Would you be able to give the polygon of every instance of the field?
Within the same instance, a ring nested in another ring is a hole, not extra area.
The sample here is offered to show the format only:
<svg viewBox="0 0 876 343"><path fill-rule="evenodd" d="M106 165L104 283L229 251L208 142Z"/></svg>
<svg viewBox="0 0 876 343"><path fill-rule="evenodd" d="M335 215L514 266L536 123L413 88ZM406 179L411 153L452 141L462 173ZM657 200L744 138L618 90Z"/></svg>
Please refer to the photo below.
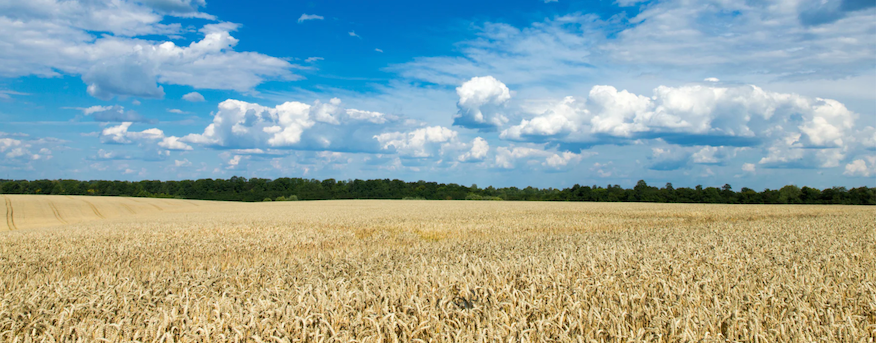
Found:
<svg viewBox="0 0 876 343"><path fill-rule="evenodd" d="M869 342L876 340L876 210L872 207L828 206L781 206L443 201L343 201L236 203L157 199L6 195L6 231L0 232L0 341L242 341L409 342L413 341L568 342L634 341Z"/></svg>

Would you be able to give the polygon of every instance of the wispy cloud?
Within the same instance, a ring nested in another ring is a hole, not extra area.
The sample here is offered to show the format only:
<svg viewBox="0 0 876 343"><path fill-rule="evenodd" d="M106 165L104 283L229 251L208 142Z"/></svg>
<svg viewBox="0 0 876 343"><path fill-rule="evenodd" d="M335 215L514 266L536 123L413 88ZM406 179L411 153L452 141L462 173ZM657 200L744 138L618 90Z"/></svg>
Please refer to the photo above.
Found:
<svg viewBox="0 0 876 343"><path fill-rule="evenodd" d="M8 90L4 90L0 89L0 100L9 100L11 99L10 95L29 95L31 94L25 93L12 91Z"/></svg>
<svg viewBox="0 0 876 343"><path fill-rule="evenodd" d="M303 14L298 18L297 22L300 24L306 22L304 21L313 20L323 20L324 18L323 16L312 14Z"/></svg>

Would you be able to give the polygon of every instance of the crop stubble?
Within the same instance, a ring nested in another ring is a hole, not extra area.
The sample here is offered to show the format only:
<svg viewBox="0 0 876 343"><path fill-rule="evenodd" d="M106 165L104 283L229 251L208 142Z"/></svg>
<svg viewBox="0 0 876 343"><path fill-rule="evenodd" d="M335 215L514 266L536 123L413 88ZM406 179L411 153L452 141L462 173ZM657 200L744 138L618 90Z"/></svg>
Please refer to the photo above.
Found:
<svg viewBox="0 0 876 343"><path fill-rule="evenodd" d="M417 201L343 201L259 203L255 204L145 199L115 205L104 198L70 198L68 203L52 198L53 213L72 224L52 227L21 229L0 234L0 341L103 339L129 341L476 341L833 341L872 342L876 336L876 211L871 207L821 206L777 206ZM15 216L45 198L14 196ZM65 205L84 213L77 218L65 210Z"/></svg>

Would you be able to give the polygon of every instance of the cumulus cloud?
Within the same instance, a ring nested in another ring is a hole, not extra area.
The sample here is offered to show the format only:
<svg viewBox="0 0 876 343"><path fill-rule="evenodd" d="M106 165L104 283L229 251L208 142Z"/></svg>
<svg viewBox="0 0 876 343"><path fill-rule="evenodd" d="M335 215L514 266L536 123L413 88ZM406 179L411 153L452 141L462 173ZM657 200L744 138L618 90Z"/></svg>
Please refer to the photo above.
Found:
<svg viewBox="0 0 876 343"><path fill-rule="evenodd" d="M743 172L749 173L753 174L756 173L756 165L752 163L746 163L742 165L742 168Z"/></svg>
<svg viewBox="0 0 876 343"><path fill-rule="evenodd" d="M493 131L505 124L508 120L502 113L505 105L511 97L508 87L500 81L491 76L474 77L455 89L459 98L457 105L458 111L454 119L453 125L485 131Z"/></svg>
<svg viewBox="0 0 876 343"><path fill-rule="evenodd" d="M551 168L558 169L566 166L570 163L579 161L583 158L581 154L576 154L569 151L564 152L550 155L543 164Z"/></svg>
<svg viewBox="0 0 876 343"><path fill-rule="evenodd" d="M714 146L704 146L702 147L691 147L696 150L690 155L691 162L695 164L721 164L730 159L735 157L739 151L746 150L749 148L745 147L736 147Z"/></svg>
<svg viewBox="0 0 876 343"><path fill-rule="evenodd" d="M872 175L876 175L876 156L867 156L863 159L857 159L846 165L843 174L844 175L856 177L869 177Z"/></svg>
<svg viewBox="0 0 876 343"><path fill-rule="evenodd" d="M575 163L580 162L585 156L581 154L576 154L569 151L559 152L552 152L540 148L528 147L497 147L494 158L493 167L501 169L515 169L520 167L520 161L529 166L535 166L539 165L553 169L561 169Z"/></svg>
<svg viewBox="0 0 876 343"><path fill-rule="evenodd" d="M135 141L150 140L158 140L164 137L163 131L156 128L147 129L142 131L128 131L129 127L134 123L131 122L124 122L118 125L105 127L101 132L99 136L101 143L126 144L130 144Z"/></svg>
<svg viewBox="0 0 876 343"><path fill-rule="evenodd" d="M204 102L205 98L200 93L196 92L191 92L182 96L182 100L183 99L190 102Z"/></svg>
<svg viewBox="0 0 876 343"><path fill-rule="evenodd" d="M306 22L304 21L313 20L323 20L324 18L325 17L313 14L303 14L298 18L297 22L300 24Z"/></svg>
<svg viewBox="0 0 876 343"><path fill-rule="evenodd" d="M473 162L482 161L486 158L488 153L490 149L489 145L487 141L481 137L476 137L471 144L471 149L458 157L458 161L463 162Z"/></svg>
<svg viewBox="0 0 876 343"><path fill-rule="evenodd" d="M716 154L719 148L715 147L708 146L704 147L692 155L692 160L694 163L705 164L714 164L720 162Z"/></svg>
<svg viewBox="0 0 876 343"><path fill-rule="evenodd" d="M219 104L219 110L214 116L214 121L205 130L203 134L191 134L184 137L184 141L192 143L216 145L220 146L235 147L283 146L299 142L302 133L305 129L313 126L314 122L310 117L309 113L311 106L306 104L295 102L289 102L270 108L251 103L229 99Z"/></svg>
<svg viewBox="0 0 876 343"><path fill-rule="evenodd" d="M507 140L536 142L549 140L568 143L607 144L644 139L659 139L669 143L682 145L735 146L775 145L777 149L847 149L849 145L866 142L866 134L856 129L857 114L849 110L841 103L832 99L811 98L794 94L770 92L755 86L722 87L697 85L678 87L661 86L656 88L653 96L647 97L609 86L594 86L586 98L580 100L573 97L566 97L548 110L502 131L500 137ZM718 150L703 147L694 157L696 163L715 163L717 159L712 154ZM823 152L817 157L834 158ZM787 159L794 156L785 154L780 158ZM811 154L800 150L797 154Z"/></svg>
<svg viewBox="0 0 876 343"><path fill-rule="evenodd" d="M738 152L749 149L745 147L709 146L680 146L676 145L660 144L660 147L651 147L651 155L647 159L651 162L647 169L656 170L676 170L686 168L690 168L695 165L725 165L727 161L735 157Z"/></svg>
<svg viewBox="0 0 876 343"><path fill-rule="evenodd" d="M34 146L35 143L45 143L40 141L30 141L5 137L2 137L5 135L0 135L0 153L5 157L4 162L18 163L19 162L27 162L41 160L47 160L52 158L52 151L46 148L40 148L36 152L32 152L38 148L38 146Z"/></svg>
<svg viewBox="0 0 876 343"><path fill-rule="evenodd" d="M846 158L848 153L852 148L848 146L844 146L836 148L824 148L816 149L806 148L800 144L802 135L801 133L788 133L773 142L766 148L766 155L759 160L758 164L768 168L801 168L805 169L814 168L830 168L839 166L841 161Z"/></svg>
<svg viewBox="0 0 876 343"><path fill-rule="evenodd" d="M162 130L156 128L152 128L141 131L130 131L129 128L134 123L128 122L124 122L118 125L105 127L100 133L99 136L101 143L110 144L140 144L146 147L150 147L156 145L161 148L168 150L192 150L192 147L180 141L179 137L171 136L166 136Z"/></svg>
<svg viewBox="0 0 876 343"><path fill-rule="evenodd" d="M190 134L182 138L183 142L217 147L247 149L279 148L286 149L362 151L360 150L378 149L372 137L380 128L377 124L384 124L398 118L378 112L344 108L340 99L333 98L327 102L315 101L311 104L292 101L272 107L231 99L221 102L211 124L207 126L201 134Z"/></svg>
<svg viewBox="0 0 876 343"><path fill-rule="evenodd" d="M582 103L569 95L546 111L530 119L523 119L520 124L511 127L501 132L500 137L504 139L521 141L528 140L534 140L539 141L553 137L559 138L570 134L579 130L579 123L586 121L585 117L589 112Z"/></svg>
<svg viewBox="0 0 876 343"><path fill-rule="evenodd" d="M457 138L458 133L445 127L437 126L433 126L414 130L409 132L392 132L382 133L373 137L380 143L382 149L387 150L395 150L400 156L416 158L424 158L434 156L441 145L451 143Z"/></svg>
<svg viewBox="0 0 876 343"><path fill-rule="evenodd" d="M173 136L168 137L164 137L158 144L159 147L170 150L193 150L192 147L180 141L180 138Z"/></svg>
<svg viewBox="0 0 876 343"><path fill-rule="evenodd" d="M198 88L249 91L267 79L280 79L289 80L299 78L289 71L295 66L284 60L253 52L237 52L232 49L239 41L230 35L239 25L231 23L219 23L204 25L199 31L204 37L183 47L169 41L156 41L132 38L139 35L174 35L182 33L181 24L161 24L166 15L194 15L200 12L167 12L142 2L114 1L96 1L78 2L49 0L38 4L9 2L0 3L0 31L7 33L0 37L0 45L17 47L13 49L0 49L0 76L13 77L31 75L50 77L65 75L80 75L87 86L88 93L95 97L106 100L119 96L132 96L144 98L161 98L165 94L162 84L186 85ZM171 0L160 0L150 4L163 8L198 8L197 2L182 2ZM108 35L99 32L113 33Z"/></svg>

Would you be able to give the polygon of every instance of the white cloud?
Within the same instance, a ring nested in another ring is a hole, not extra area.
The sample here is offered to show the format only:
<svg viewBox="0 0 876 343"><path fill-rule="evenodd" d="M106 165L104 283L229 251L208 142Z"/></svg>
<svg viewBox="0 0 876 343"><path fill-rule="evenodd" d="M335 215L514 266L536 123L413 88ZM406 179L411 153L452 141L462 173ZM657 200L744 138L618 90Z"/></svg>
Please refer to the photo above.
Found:
<svg viewBox="0 0 876 343"><path fill-rule="evenodd" d="M108 151L103 149L99 149L94 157L88 158L95 160L125 160L132 159L132 157L128 155L122 154L116 151Z"/></svg>
<svg viewBox="0 0 876 343"><path fill-rule="evenodd" d="M390 120L397 119L393 116L389 116L379 112L368 111L353 109L347 109L346 113L349 117L357 120L366 121L376 124L383 124Z"/></svg>
<svg viewBox="0 0 876 343"><path fill-rule="evenodd" d="M215 20L215 18L208 14L197 12L198 8L206 6L206 0L141 0L141 3L149 6L157 11L180 17L189 18L200 18L204 19Z"/></svg>
<svg viewBox="0 0 876 343"><path fill-rule="evenodd" d="M249 155L233 155L225 152L220 154L220 157L225 159L226 169L230 170L239 168L242 161L251 159Z"/></svg>
<svg viewBox="0 0 876 343"><path fill-rule="evenodd" d="M205 98L200 93L196 92L191 92L182 96L182 100L183 99L190 102L204 102Z"/></svg>
<svg viewBox="0 0 876 343"><path fill-rule="evenodd" d="M584 120L581 116L586 116L589 112L573 97L569 96L552 106L551 108L529 120L523 119L519 125L513 126L501 132L500 137L504 139L515 140L524 140L528 137L551 137L567 135L578 130L580 122Z"/></svg>
<svg viewBox="0 0 876 343"><path fill-rule="evenodd" d="M844 175L856 177L869 177L872 175L876 175L876 155L872 156L866 156L865 159L857 159L846 165L843 174Z"/></svg>
<svg viewBox="0 0 876 343"><path fill-rule="evenodd" d="M98 98L107 100L117 95L147 98L160 98L164 96L163 84L185 85L199 88L249 91L267 79L296 79L290 70L293 66L287 61L254 52L237 52L232 49L239 41L230 35L239 26L232 23L206 24L199 30L204 39L180 47L170 41L156 41L132 38L139 35L176 35L183 32L181 24L161 24L166 15L199 16L198 5L185 12L159 10L149 4L163 8L183 8L185 3L171 0L153 1L148 4L124 1L97 1L79 2L46 0L38 3L0 2L0 31L6 33L0 37L0 46L14 46L16 49L0 49L0 76L13 77L32 75L47 77L65 75L80 75L87 86L88 93Z"/></svg>
<svg viewBox="0 0 876 343"><path fill-rule="evenodd" d="M349 31L351 32L348 32L348 35L352 37L362 38L360 37L362 36L360 36L353 31Z"/></svg>
<svg viewBox="0 0 876 343"><path fill-rule="evenodd" d="M97 105L82 109L84 115L92 117L95 121L106 122L149 122L152 121L143 117L135 111L131 110L125 110L123 106L118 105L108 106L103 106Z"/></svg>
<svg viewBox="0 0 876 343"><path fill-rule="evenodd" d="M300 140L301 133L306 129L314 125L314 121L310 118L309 111L312 106L297 102L289 102L270 108L255 104L229 99L219 104L219 110L214 116L214 121L205 130L203 134L192 134L185 136L183 140L190 143L207 144L230 147L247 146L271 146L276 147L294 144Z"/></svg>
<svg viewBox="0 0 876 343"><path fill-rule="evenodd" d="M118 144L131 144L138 143L147 148L156 146L168 150L192 150L192 147L180 141L180 138L173 136L166 136L162 130L155 128L148 129L141 131L129 131L130 126L134 123L129 122L125 122L118 125L105 127L100 133L99 136L101 143Z"/></svg>
<svg viewBox="0 0 876 343"><path fill-rule="evenodd" d="M498 168L507 169L514 169L516 160L518 159L525 158L532 156L537 156L546 155L543 150L524 147L497 147L493 166Z"/></svg>
<svg viewBox="0 0 876 343"><path fill-rule="evenodd" d="M490 149L489 145L487 141L481 137L476 137L471 144L471 149L458 157L458 161L463 162L468 162L483 161L486 157Z"/></svg>
<svg viewBox="0 0 876 343"><path fill-rule="evenodd" d="M756 165L752 163L744 163L742 167L742 170L747 173L752 173L752 174L756 173Z"/></svg>
<svg viewBox="0 0 876 343"><path fill-rule="evenodd" d="M719 147L706 146L702 148L698 151L692 155L692 162L702 164L712 164L720 162L716 154L719 151Z"/></svg>
<svg viewBox="0 0 876 343"><path fill-rule="evenodd" d="M717 78L713 77L709 77L709 78L704 79L704 82L712 82L714 83L719 82L721 81Z"/></svg>
<svg viewBox="0 0 876 343"><path fill-rule="evenodd" d="M569 166L570 164L579 162L583 159L584 155L580 154L576 154L569 151L559 152L553 152L544 150L539 148L525 147L497 147L494 159L493 167L504 169L515 169L519 167L519 161L524 161L525 164L532 166L539 165L553 169L560 169Z"/></svg>
<svg viewBox="0 0 876 343"><path fill-rule="evenodd" d="M175 167L187 167L192 165L192 164L188 159L185 159L181 160L174 160L174 163Z"/></svg>
<svg viewBox="0 0 876 343"><path fill-rule="evenodd" d="M169 150L193 150L192 147L180 141L180 138L172 136L168 137L162 138L162 141L158 143L158 146Z"/></svg>
<svg viewBox="0 0 876 343"><path fill-rule="evenodd" d="M505 124L508 120L502 113L504 106L511 97L510 92L505 84L491 76L474 77L455 89L459 98L457 105L458 112L454 119L454 125L486 131L493 131Z"/></svg>
<svg viewBox="0 0 876 343"><path fill-rule="evenodd" d="M689 85L680 87L658 86L651 97L638 95L609 86L594 86L586 99L564 98L544 112L502 131L500 137L508 140L537 142L544 141L589 144L605 144L643 139L660 139L673 144L688 145L708 145L693 156L693 163L717 163L719 159L714 156L719 146L748 146L764 144L775 146L776 161L768 159L760 163L788 162L807 154L813 154L824 167L834 166L839 157L835 153L798 151L787 155L787 149L850 149L851 145L868 142L869 131L856 129L855 124L858 116L836 100L804 97L796 94L769 92L755 86L718 87L699 85Z"/></svg>
<svg viewBox="0 0 876 343"><path fill-rule="evenodd" d="M0 164L7 164L3 162L11 162L15 163L20 162L26 162L40 160L47 160L52 158L52 151L46 148L41 148L38 153L34 153L30 150L35 148L33 145L34 142L30 142L11 138L0 138L0 153L6 158Z"/></svg>
<svg viewBox="0 0 876 343"><path fill-rule="evenodd" d="M608 41L603 47L612 59L632 65L680 69L722 70L743 73L767 73L776 77L835 78L852 75L871 68L874 49L874 37L870 34L876 25L872 19L872 11L854 13L838 22L820 26L807 26L804 19L805 2L791 1L741 2L727 1L709 1L701 6L693 6L681 0L662 2L647 6L634 18L628 19L632 26L618 33L616 39Z"/></svg>
<svg viewBox="0 0 876 343"><path fill-rule="evenodd" d="M642 2L644 2L647 0L617 0L615 1L619 6L623 7L632 6Z"/></svg>
<svg viewBox="0 0 876 343"><path fill-rule="evenodd" d="M310 113L313 115L313 119L319 122L327 123L335 125L340 125L337 115L340 111L341 100L338 98L333 98L327 103L323 103L318 100L315 101Z"/></svg>
<svg viewBox="0 0 876 343"><path fill-rule="evenodd" d="M316 62L319 61L324 60L324 58L320 57L309 57L305 59L305 62L310 63Z"/></svg>
<svg viewBox="0 0 876 343"><path fill-rule="evenodd" d="M190 113L179 109L167 109L168 112L176 114L187 114Z"/></svg>
<svg viewBox="0 0 876 343"><path fill-rule="evenodd" d="M221 102L211 124L207 126L201 134L190 134L182 138L183 142L232 148L283 148L288 149L360 151L378 148L372 138L377 124L385 124L398 118L377 112L354 109L345 109L339 98L333 98L327 102L316 100L311 105L295 101L288 102L272 107L231 99Z"/></svg>
<svg viewBox="0 0 876 343"><path fill-rule="evenodd" d="M100 134L100 141L103 143L130 144L136 141L150 140L153 141L165 138L164 137L163 131L156 128L148 129L141 131L128 131L129 127L134 123L131 122L124 122L115 126L109 126L103 129Z"/></svg>
<svg viewBox="0 0 876 343"><path fill-rule="evenodd" d="M142 105L140 104L142 103L138 100L134 99L133 101L132 99L132 104L136 106Z"/></svg>
<svg viewBox="0 0 876 343"><path fill-rule="evenodd" d="M602 163L596 162L589 170L596 172L597 175L602 178L606 178L610 177L616 173L615 169L612 166L613 162L610 161L606 163Z"/></svg>
<svg viewBox="0 0 876 343"><path fill-rule="evenodd" d="M313 14L303 14L298 18L297 22L300 24L306 21L311 20L323 20L324 18L325 17Z"/></svg>
<svg viewBox="0 0 876 343"><path fill-rule="evenodd" d="M7 90L0 89L0 100L5 101L12 100L12 97L9 95L29 95L31 94Z"/></svg>
<svg viewBox="0 0 876 343"><path fill-rule="evenodd" d="M381 50L383 49L375 48L375 51L378 52L382 53L385 51Z"/></svg>
<svg viewBox="0 0 876 343"><path fill-rule="evenodd" d="M876 27L872 10L849 11L838 21L810 27L801 23L800 14L812 1L767 1L749 2L710 0L694 5L688 0L650 1L642 6L635 17L629 18L624 13L603 19L593 14L556 16L524 26L488 22L478 27L474 38L455 44L460 56L421 57L404 64L392 65L390 69L409 79L444 85L455 85L473 76L491 75L507 83L520 94L535 92L538 96L579 87L589 87L600 80L612 79L617 86L640 92L660 84L699 80L709 77L767 85L774 82L786 82L785 89L812 96L827 96L847 102L850 96L858 99L862 108L874 102L872 92L865 94L857 91L872 84L872 57L876 52L876 36L871 34ZM838 87L824 88L825 81L843 86L840 91ZM618 4L629 5L638 2L622 0ZM847 83L849 76L857 81ZM826 1L835 5L841 1Z"/></svg>
<svg viewBox="0 0 876 343"><path fill-rule="evenodd" d="M577 154L567 151L564 152L550 155L543 164L552 168L557 169L565 167L572 162L576 162L580 161L584 157L580 154Z"/></svg>
<svg viewBox="0 0 876 343"><path fill-rule="evenodd" d="M571 78L580 83L583 75L592 75L594 71L591 55L597 43L604 40L604 23L595 15L570 15L545 20L522 29L501 23L484 23L476 32L477 38L456 44L463 56L422 57L407 63L391 66L390 70L398 72L402 77L444 85L456 85L474 76L489 75L501 80L513 80L513 85L538 85L542 84L563 87Z"/></svg>
<svg viewBox="0 0 876 343"><path fill-rule="evenodd" d="M394 150L400 155L405 157L422 158L431 157L435 155L438 148L443 144L451 143L456 140L458 133L445 127L437 126L432 126L408 132L392 132L382 133L373 137L380 143L382 149L389 150Z"/></svg>

